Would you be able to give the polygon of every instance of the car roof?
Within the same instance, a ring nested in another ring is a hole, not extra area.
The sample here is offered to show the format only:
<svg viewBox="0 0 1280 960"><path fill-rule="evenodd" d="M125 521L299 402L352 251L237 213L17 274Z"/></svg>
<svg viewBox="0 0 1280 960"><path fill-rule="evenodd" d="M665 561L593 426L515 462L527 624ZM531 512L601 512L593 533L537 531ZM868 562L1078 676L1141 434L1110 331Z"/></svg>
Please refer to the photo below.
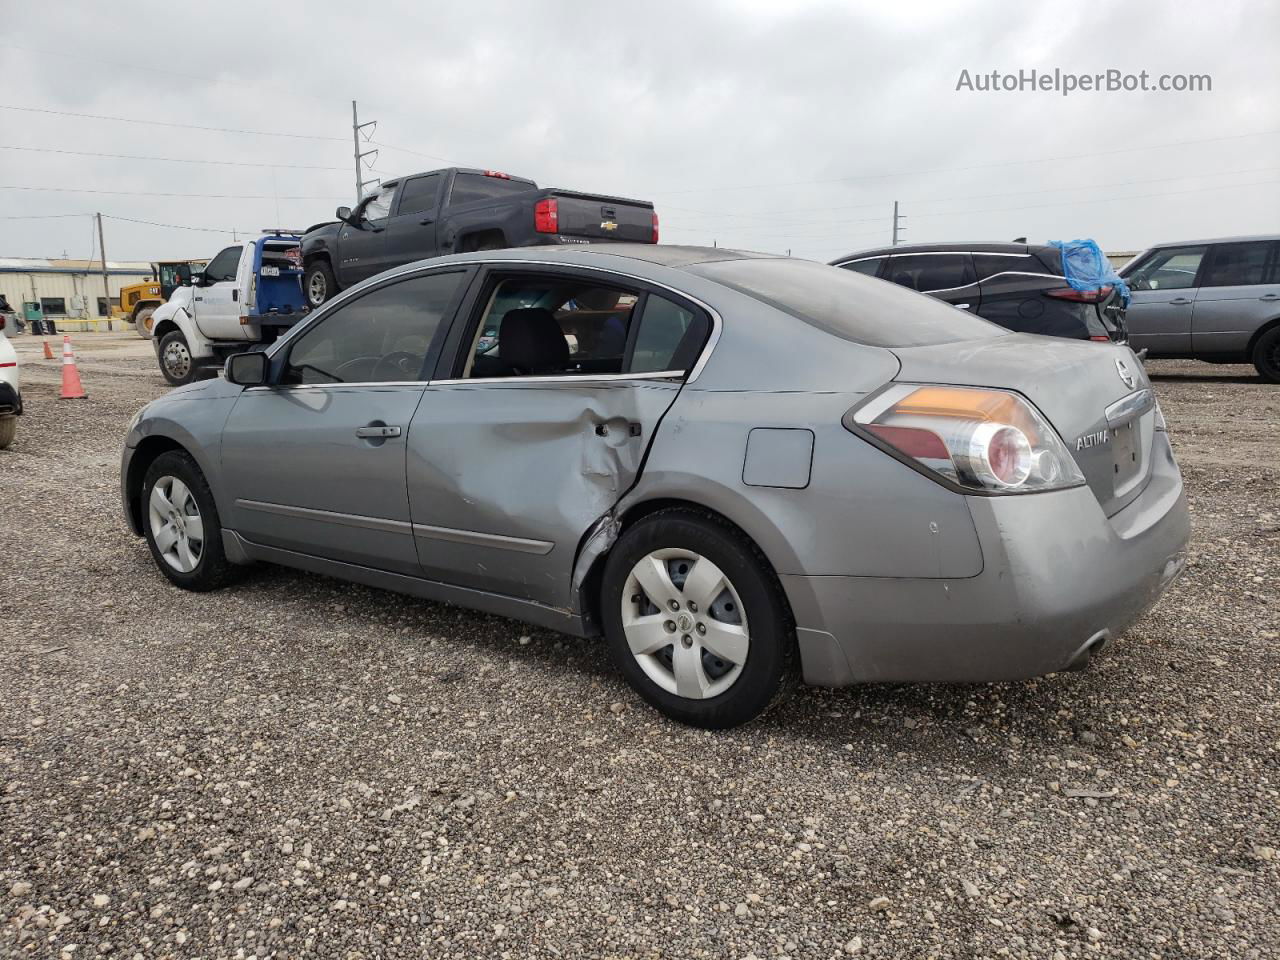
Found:
<svg viewBox="0 0 1280 960"><path fill-rule="evenodd" d="M1173 242L1161 242L1152 245L1146 249L1160 249L1172 247L1193 246L1223 243L1258 241L1262 242L1280 240L1280 234L1264 234L1262 235L1248 235L1188 240Z"/></svg>
<svg viewBox="0 0 1280 960"><path fill-rule="evenodd" d="M1011 242L943 242L941 243L915 243L873 248L859 251L836 258L833 263L856 259L907 253L936 253L959 252L1025 254L1045 246Z"/></svg>
<svg viewBox="0 0 1280 960"><path fill-rule="evenodd" d="M751 259L785 259L782 255L729 249L725 248L617 242L589 243L511 248L419 261L423 265L448 259L461 260L483 259L487 262L500 262L504 260L543 261L550 263L599 263L602 258L634 260L677 269L710 262Z"/></svg>

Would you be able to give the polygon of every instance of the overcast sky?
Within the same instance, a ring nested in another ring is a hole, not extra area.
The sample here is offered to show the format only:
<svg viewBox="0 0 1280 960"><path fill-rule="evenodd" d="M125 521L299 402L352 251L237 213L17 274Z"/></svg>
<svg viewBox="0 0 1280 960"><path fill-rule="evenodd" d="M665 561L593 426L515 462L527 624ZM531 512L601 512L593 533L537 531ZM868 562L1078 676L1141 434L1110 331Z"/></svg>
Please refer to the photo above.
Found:
<svg viewBox="0 0 1280 960"><path fill-rule="evenodd" d="M359 100L361 119L377 120L376 178L456 164L500 169L558 186L652 199L661 213L663 241L742 247L823 259L889 241L892 202L901 201L906 241L1096 238L1107 250L1135 249L1161 240L1280 231L1280 5L1268 0L1203 3L1008 3L682 2L611 3L561 0L461 3L165 3L0 1L0 256L88 256L92 212L219 231L205 232L106 220L107 251L111 260L209 256L231 240L230 230L309 226L354 195L350 101ZM1053 71L1211 75L1212 92L957 92L961 72ZM260 136L31 112L58 111L281 134ZM71 155L57 150L222 162L217 164Z"/></svg>

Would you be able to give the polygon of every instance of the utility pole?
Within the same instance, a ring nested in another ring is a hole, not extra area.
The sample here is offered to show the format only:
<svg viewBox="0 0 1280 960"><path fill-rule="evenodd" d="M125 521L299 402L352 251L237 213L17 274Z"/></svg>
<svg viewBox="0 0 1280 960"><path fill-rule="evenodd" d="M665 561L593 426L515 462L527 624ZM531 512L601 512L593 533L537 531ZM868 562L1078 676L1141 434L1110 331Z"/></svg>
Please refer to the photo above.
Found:
<svg viewBox="0 0 1280 960"><path fill-rule="evenodd" d="M900 233L905 232L905 228L900 226L900 221L905 220L907 217L899 215L899 202L895 200L893 208L892 245L896 246L899 241L899 237Z"/></svg>
<svg viewBox="0 0 1280 960"><path fill-rule="evenodd" d="M96 212L97 226L104 290L107 319L107 327L109 332L113 330L111 307L111 299L103 234L102 215Z"/></svg>
<svg viewBox="0 0 1280 960"><path fill-rule="evenodd" d="M356 192L356 205L362 200L364 182L362 176L361 163L364 157L377 155L378 149L362 152L360 148L360 136L364 127L375 128L377 121L371 121L361 124L358 119L357 102L352 100L352 121Z"/></svg>

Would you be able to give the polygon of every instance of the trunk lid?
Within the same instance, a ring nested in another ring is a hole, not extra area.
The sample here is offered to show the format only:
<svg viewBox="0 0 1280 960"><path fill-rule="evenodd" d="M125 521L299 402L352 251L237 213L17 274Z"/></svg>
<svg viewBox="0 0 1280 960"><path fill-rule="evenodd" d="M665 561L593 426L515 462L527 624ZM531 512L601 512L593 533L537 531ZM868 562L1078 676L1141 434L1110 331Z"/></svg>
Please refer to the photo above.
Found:
<svg viewBox="0 0 1280 960"><path fill-rule="evenodd" d="M556 198L558 210L558 234L596 240L608 240L647 243L652 242L653 228L653 206L650 202L553 189L545 192L545 196Z"/></svg>
<svg viewBox="0 0 1280 960"><path fill-rule="evenodd" d="M1142 365L1127 346L1015 334L981 340L893 349L902 364L897 381L1011 389L1030 400L1058 432L1107 516L1113 516L1139 495L1149 479L1151 451L1155 423L1154 400Z"/></svg>

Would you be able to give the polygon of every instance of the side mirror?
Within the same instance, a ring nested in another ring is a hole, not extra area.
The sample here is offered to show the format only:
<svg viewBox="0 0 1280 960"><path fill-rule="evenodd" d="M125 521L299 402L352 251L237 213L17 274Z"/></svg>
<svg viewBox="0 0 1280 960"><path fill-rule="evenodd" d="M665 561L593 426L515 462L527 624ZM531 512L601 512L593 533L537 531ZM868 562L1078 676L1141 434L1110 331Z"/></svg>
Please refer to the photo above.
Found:
<svg viewBox="0 0 1280 960"><path fill-rule="evenodd" d="M205 285L205 276L203 271L193 271L190 277L190 285L196 287L200 287Z"/></svg>
<svg viewBox="0 0 1280 960"><path fill-rule="evenodd" d="M349 206L339 206L335 213L336 217L341 221L349 223L351 222L352 211Z"/></svg>
<svg viewBox="0 0 1280 960"><path fill-rule="evenodd" d="M224 370L225 378L229 382L246 387L266 385L267 380L268 366L266 353L254 351L245 353L234 354L227 358Z"/></svg>

